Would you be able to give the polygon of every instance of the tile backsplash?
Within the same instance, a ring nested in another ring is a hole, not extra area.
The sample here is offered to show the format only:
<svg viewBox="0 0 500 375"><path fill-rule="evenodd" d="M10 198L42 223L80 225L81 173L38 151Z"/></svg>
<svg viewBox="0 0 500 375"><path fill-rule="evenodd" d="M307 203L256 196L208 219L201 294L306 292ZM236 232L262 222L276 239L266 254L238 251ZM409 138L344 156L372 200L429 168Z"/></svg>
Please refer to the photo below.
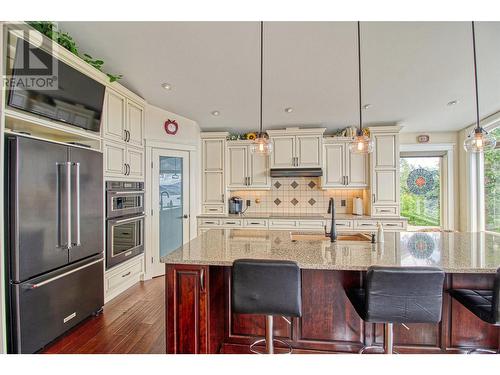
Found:
<svg viewBox="0 0 500 375"><path fill-rule="evenodd" d="M361 189L345 189L323 190L320 185L320 178L306 177L302 177L294 178L288 177L286 178L273 178L271 182L271 190L261 191L235 191L231 192L231 196L237 196L247 200L251 200L251 205L246 212L253 213L273 213L296 214L304 213L309 214L326 213L328 208L328 202L330 197L335 198L336 210L339 213L352 213L352 204L353 198L357 197L364 198L365 190ZM364 199L365 206L364 210L366 215L366 199ZM255 203L257 199L260 203Z"/></svg>

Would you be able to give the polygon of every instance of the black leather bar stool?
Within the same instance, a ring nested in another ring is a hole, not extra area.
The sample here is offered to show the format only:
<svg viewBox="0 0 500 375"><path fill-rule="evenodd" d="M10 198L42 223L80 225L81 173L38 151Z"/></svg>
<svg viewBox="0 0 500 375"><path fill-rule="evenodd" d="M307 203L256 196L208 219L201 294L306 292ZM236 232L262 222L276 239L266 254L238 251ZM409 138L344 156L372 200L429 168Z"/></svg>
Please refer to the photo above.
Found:
<svg viewBox="0 0 500 375"><path fill-rule="evenodd" d="M482 290L460 289L450 289L449 292L452 297L483 321L496 326L500 326L500 268L498 268L496 273L493 290ZM477 353L500 354L500 347L496 351L487 349L478 348L469 350L467 354Z"/></svg>
<svg viewBox="0 0 500 375"><path fill-rule="evenodd" d="M301 317L301 281L300 270L296 262L288 261L244 259L240 259L233 262L231 284L231 298L232 312L243 314L261 314L266 315L266 322L265 339L256 340L249 348L254 353L262 354L254 348L260 343L265 342L267 354L274 354L274 343L278 342L288 347L290 354L292 350L290 345L284 341L273 338L273 315L279 315L283 317Z"/></svg>
<svg viewBox="0 0 500 375"><path fill-rule="evenodd" d="M373 266L368 268L365 283L365 287L360 289L356 288L347 290L346 294L359 315L365 322L376 323L384 323L384 353L393 355L393 323L437 323L441 321L443 287L445 275L441 269L433 267L389 267ZM365 346L358 353L362 353L369 349L380 348L376 346Z"/></svg>

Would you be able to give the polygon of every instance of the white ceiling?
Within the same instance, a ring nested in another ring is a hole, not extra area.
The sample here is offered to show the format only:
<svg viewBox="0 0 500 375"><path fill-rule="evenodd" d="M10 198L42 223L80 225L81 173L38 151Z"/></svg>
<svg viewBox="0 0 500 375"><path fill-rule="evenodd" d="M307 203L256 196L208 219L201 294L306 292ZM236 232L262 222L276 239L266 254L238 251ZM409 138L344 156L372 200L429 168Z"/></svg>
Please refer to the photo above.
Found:
<svg viewBox="0 0 500 375"><path fill-rule="evenodd" d="M121 83L145 98L149 103L197 121L203 130L227 130L242 131L257 130L259 113L259 22L59 22L59 27L68 32L76 39L82 51L105 60L105 70L125 75ZM471 25L467 22L362 22L361 28L363 103L373 105L364 112L364 122L373 125L399 122L404 126L404 131L439 131L458 130L474 122L474 111ZM264 126L270 128L289 126L324 126L332 130L358 124L356 22L265 22L264 30ZM500 108L500 22L482 23L476 25L481 117L497 112ZM160 86L164 81L173 85L172 91L166 91ZM455 107L445 105L452 100L460 101ZM285 107L293 107L293 113L285 113ZM210 113L215 110L221 111L217 118Z"/></svg>

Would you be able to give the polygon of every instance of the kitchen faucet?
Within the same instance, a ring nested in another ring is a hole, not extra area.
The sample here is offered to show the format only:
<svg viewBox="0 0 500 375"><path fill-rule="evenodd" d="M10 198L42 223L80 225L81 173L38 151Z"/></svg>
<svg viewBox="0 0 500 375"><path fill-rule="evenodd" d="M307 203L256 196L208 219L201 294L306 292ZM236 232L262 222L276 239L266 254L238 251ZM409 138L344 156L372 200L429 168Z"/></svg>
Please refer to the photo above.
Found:
<svg viewBox="0 0 500 375"><path fill-rule="evenodd" d="M330 232L326 232L326 225L325 228L325 236L330 237L330 241L332 242L336 242L337 238L336 226L335 219L335 203L334 198L330 198L329 202L328 213L329 214L331 214L331 225Z"/></svg>

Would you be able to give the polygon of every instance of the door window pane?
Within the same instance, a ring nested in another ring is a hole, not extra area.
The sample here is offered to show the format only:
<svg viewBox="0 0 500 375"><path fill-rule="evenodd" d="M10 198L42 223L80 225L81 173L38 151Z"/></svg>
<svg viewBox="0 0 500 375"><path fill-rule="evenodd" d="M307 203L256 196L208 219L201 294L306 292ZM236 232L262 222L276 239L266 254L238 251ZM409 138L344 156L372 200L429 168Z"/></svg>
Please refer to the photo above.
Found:
<svg viewBox="0 0 500 375"><path fill-rule="evenodd" d="M400 179L401 201L401 215L407 218L409 226L424 227L441 227L441 157L400 157Z"/></svg>
<svg viewBox="0 0 500 375"><path fill-rule="evenodd" d="M160 256L164 256L181 246L183 242L183 169L183 159L180 157L170 157L160 156L159 167L159 222L160 244Z"/></svg>
<svg viewBox="0 0 500 375"><path fill-rule="evenodd" d="M500 127L495 129L491 132L497 140L497 144L496 149L484 153L484 179L485 205L485 229L488 231L500 232Z"/></svg>

